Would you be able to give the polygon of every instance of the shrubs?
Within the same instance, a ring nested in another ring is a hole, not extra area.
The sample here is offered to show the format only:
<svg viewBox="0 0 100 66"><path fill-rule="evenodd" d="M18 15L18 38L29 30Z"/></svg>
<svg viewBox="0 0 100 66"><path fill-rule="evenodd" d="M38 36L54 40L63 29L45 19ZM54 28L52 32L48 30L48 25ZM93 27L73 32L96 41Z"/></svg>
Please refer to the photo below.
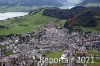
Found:
<svg viewBox="0 0 100 66"><path fill-rule="evenodd" d="M6 50L5 52L4 50L4 55L7 56L11 55L13 52L10 50Z"/></svg>
<svg viewBox="0 0 100 66"><path fill-rule="evenodd" d="M0 25L0 29L8 29L8 27Z"/></svg>

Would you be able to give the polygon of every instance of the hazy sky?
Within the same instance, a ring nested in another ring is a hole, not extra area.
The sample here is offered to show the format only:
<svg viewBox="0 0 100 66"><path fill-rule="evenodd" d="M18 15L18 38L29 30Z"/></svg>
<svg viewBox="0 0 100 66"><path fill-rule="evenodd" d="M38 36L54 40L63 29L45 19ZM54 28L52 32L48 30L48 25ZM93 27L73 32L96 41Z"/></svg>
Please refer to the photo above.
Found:
<svg viewBox="0 0 100 66"><path fill-rule="evenodd" d="M73 7L83 1L84 0L67 0L66 2L65 0L63 7L60 8L64 9L69 9Z"/></svg>

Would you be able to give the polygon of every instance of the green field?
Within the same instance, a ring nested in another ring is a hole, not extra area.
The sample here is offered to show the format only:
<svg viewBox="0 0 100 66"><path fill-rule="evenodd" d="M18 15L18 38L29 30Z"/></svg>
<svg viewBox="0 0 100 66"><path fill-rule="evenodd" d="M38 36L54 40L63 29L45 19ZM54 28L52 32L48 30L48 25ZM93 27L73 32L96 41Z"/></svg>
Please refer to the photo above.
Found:
<svg viewBox="0 0 100 66"><path fill-rule="evenodd" d="M96 56L94 55L100 56L100 52L94 51L88 51L87 56L87 57L91 57ZM94 63L89 63L86 65L91 66L97 66L95 65L100 66L100 60L96 60L94 57Z"/></svg>
<svg viewBox="0 0 100 66"><path fill-rule="evenodd" d="M64 52L49 52L51 53L46 53L46 57L50 58L54 58L52 59L56 58L60 58L63 53Z"/></svg>
<svg viewBox="0 0 100 66"><path fill-rule="evenodd" d="M6 21L2 21L0 22L0 26L7 27L4 29L0 29L0 35L4 35L13 34L20 34L30 32L36 31L41 27L46 24L50 22L54 22L58 24L60 24L61 22L62 26L65 22L65 20L60 20L56 22L57 19L50 17L42 15L42 13L40 12L38 13L37 13L34 15L29 15L22 17L15 18L11 19L9 19Z"/></svg>
<svg viewBox="0 0 100 66"><path fill-rule="evenodd" d="M47 58L54 58L52 59L58 58L59 59L63 53L64 52L57 51L59 52L55 52L45 53L45 54ZM59 66L63 66L62 63L59 63L55 64L50 64L47 66L51 66L55 65Z"/></svg>
<svg viewBox="0 0 100 66"><path fill-rule="evenodd" d="M7 56L14 54L12 53L14 52L10 50L6 50L5 52L4 50L4 55Z"/></svg>
<svg viewBox="0 0 100 66"><path fill-rule="evenodd" d="M46 57L50 58L54 58L52 59L56 58L60 58L63 53L64 52L48 52L50 53L45 53ZM100 57L100 52L90 51L88 51L87 56L88 57L96 55L99 55ZM91 66L100 65L100 60L94 60L95 63L89 63L86 65ZM55 65L59 66L63 66L63 64L61 63L59 63ZM53 66L55 64L49 64L51 65L47 65L49 66Z"/></svg>

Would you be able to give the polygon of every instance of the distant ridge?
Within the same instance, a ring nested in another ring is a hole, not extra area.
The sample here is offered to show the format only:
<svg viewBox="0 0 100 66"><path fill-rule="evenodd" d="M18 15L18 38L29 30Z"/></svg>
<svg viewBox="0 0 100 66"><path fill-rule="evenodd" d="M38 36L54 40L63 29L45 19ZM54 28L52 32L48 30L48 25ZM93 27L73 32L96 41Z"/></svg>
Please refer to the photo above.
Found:
<svg viewBox="0 0 100 66"><path fill-rule="evenodd" d="M100 6L100 0L85 0L79 4L77 5L84 6Z"/></svg>
<svg viewBox="0 0 100 66"><path fill-rule="evenodd" d="M15 6L19 5L20 6L41 6L45 5L52 6L60 6L62 4L57 0L52 0L54 1L50 0L0 0L0 6Z"/></svg>

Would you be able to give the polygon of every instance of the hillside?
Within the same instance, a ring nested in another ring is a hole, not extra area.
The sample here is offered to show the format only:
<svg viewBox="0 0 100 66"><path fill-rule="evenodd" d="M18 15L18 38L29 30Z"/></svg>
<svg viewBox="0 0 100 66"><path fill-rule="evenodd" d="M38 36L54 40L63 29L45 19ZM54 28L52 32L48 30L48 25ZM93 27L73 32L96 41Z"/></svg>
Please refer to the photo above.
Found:
<svg viewBox="0 0 100 66"><path fill-rule="evenodd" d="M86 11L83 12L77 15L72 18L71 18L68 20L67 21L64 26L66 28L72 29L74 26L80 27L78 29L83 26L84 27L96 27L97 25L97 23L94 17L91 12L91 11L86 10Z"/></svg>
<svg viewBox="0 0 100 66"><path fill-rule="evenodd" d="M81 27L82 30L88 32L86 31L96 32L100 32L100 17L96 16L95 18L97 19L96 22L97 22L97 26L95 27Z"/></svg>
<svg viewBox="0 0 100 66"><path fill-rule="evenodd" d="M100 7L85 7L77 6L79 7L75 7L71 9L66 9L52 8L46 9L43 11L43 15L50 16L54 18L62 19L66 19L68 21L65 23L69 24L66 26L65 24L65 28L66 27L70 26L71 28L77 24L78 25L77 27L79 30L81 24L81 30L82 28L85 32L84 28L88 28L85 30L98 31L100 31L99 24L100 26L99 20L100 22L100 19L99 18L97 19L96 17L100 17ZM88 11L90 12L85 12ZM72 24L73 23L75 24ZM91 29L92 27L92 30Z"/></svg>
<svg viewBox="0 0 100 66"><path fill-rule="evenodd" d="M79 4L79 5L88 7L91 6L100 6L100 0L84 0L84 1Z"/></svg>
<svg viewBox="0 0 100 66"><path fill-rule="evenodd" d="M75 7L71 9L64 9L52 8L48 9L50 8L44 8L35 10L30 12L27 16L14 18L13 19L9 19L5 21L1 21L0 24L0 35L16 34L20 34L29 32L38 31L41 27L50 22L52 22L57 24L61 27L65 24L67 23L68 25L68 20L71 19L75 20L74 19L76 20L75 24L76 23L78 22L76 21L80 21L79 23L81 24L78 24L82 26L81 27L85 32L85 29L89 31L100 31L100 27L99 29L100 23L100 8L98 7L88 7L90 8L82 7ZM87 10L88 10L91 12L83 12ZM93 21L93 23L90 22ZM80 27L79 25L78 28Z"/></svg>
<svg viewBox="0 0 100 66"><path fill-rule="evenodd" d="M58 25L62 24L62 26L65 22L65 20L61 20L57 21L59 19L57 19L50 17L42 15L41 11L42 12L41 10L35 10L37 11L33 11L29 13L29 15L22 17L15 18L11 19L9 19L6 21L1 21L0 24L0 35L16 34L20 34L30 32L37 31L44 25L50 22L56 22L56 20Z"/></svg>
<svg viewBox="0 0 100 66"><path fill-rule="evenodd" d="M67 20L83 12L83 11L90 10L94 16L100 16L100 7L86 7L78 6L76 7L75 7L71 9L66 9L52 8L48 8L43 11L43 15L49 16L60 19L67 19Z"/></svg>

